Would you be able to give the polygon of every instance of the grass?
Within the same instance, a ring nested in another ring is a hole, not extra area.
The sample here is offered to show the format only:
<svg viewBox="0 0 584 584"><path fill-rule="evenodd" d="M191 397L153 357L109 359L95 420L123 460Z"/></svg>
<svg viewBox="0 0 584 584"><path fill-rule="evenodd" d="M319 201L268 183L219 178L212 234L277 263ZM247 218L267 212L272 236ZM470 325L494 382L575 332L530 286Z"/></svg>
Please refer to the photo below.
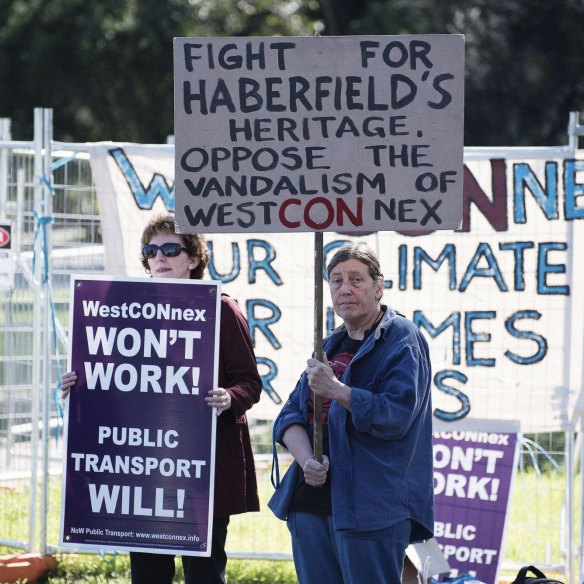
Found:
<svg viewBox="0 0 584 584"><path fill-rule="evenodd" d="M550 471L538 475L534 469L522 473L518 472L515 477L502 556L504 562L512 562L521 566L534 564L554 566L566 564L569 552L567 548L566 529L569 514L564 505L566 478L564 472ZM580 511L577 503L580 499L580 483L577 479L573 495L575 508L572 512L574 531L574 544L579 541ZM503 570L500 576L515 576L518 570ZM556 571L555 576L562 580L568 580L567 576ZM554 575L552 569L543 569L547 576Z"/></svg>
<svg viewBox="0 0 584 584"><path fill-rule="evenodd" d="M47 583L54 584L127 584L130 580L129 559L127 555L111 556L83 556L67 554L57 556L57 572L48 578ZM297 581L292 563L288 561L273 561L230 559L227 568L227 579L230 584L295 584ZM185 583L180 562L176 561L177 572L175 579L175 583Z"/></svg>
<svg viewBox="0 0 584 584"><path fill-rule="evenodd" d="M249 552L269 554L291 554L290 537L285 523L275 518L266 504L273 490L269 478L269 468L258 465L258 485L262 511L231 517L227 546L228 551L239 554ZM126 584L130 581L129 557L126 553L100 555L67 553L56 553L56 570L48 576L46 583L53 584ZM293 584L297 582L292 561L230 558L226 567L229 584ZM27 510L30 493L28 485L10 491L9 500L2 518L2 525L11 525L21 530L29 524L23 520L23 510ZM50 508L56 511L49 514L47 531L49 545L58 542L61 483L61 477L50 477L49 482L49 494ZM175 583L184 583L181 563L177 557ZM9 534L2 532L3 538L24 539L26 535ZM0 549L0 555L15 553L13 549Z"/></svg>
<svg viewBox="0 0 584 584"><path fill-rule="evenodd" d="M538 564L561 564L566 562L565 541L561 538L565 531L566 514L562 507L564 500L565 474L550 470L539 477L533 469L516 475L514 482L502 561L521 565ZM262 511L233 517L229 526L228 551L236 553L249 552L291 554L289 533L284 523L276 519L265 505L273 491L269 479L269 469L259 466L258 473ZM46 579L49 584L120 584L130 582L128 554L109 554L101 555L58 553L57 558L57 570ZM296 579L292 563L288 561L230 558L227 569L229 584L294 584ZM15 526L22 525L22 509L28 509L28 485L10 491L8 504L3 505L2 524ZM49 516L48 535L49 544L57 542L60 506L60 478L50 477L50 508L55 510ZM574 515L575 541L578 541L579 510ZM510 582L517 569L502 572L500 576ZM178 559L176 583L183 583L181 563ZM22 539L24 535L16 533L3 533L3 537ZM579 487L573 497L579 502ZM15 553L9 550L0 553ZM3 500L9 495L3 493Z"/></svg>
<svg viewBox="0 0 584 584"><path fill-rule="evenodd" d="M541 530L542 524L548 533L560 533L562 522L566 520L563 508L564 493L563 488L563 475L559 476L557 472L546 473L539 477L532 471L522 475L518 474L515 479L515 495L509 518L506 542L504 552L506 557L513 558L518 561L525 558L526 549L533 558L554 558L559 559L561 555L561 542L559 537L541 537L537 525ZM526 492L530 494L529 500L524 500L522 505L518 497L525 496Z"/></svg>

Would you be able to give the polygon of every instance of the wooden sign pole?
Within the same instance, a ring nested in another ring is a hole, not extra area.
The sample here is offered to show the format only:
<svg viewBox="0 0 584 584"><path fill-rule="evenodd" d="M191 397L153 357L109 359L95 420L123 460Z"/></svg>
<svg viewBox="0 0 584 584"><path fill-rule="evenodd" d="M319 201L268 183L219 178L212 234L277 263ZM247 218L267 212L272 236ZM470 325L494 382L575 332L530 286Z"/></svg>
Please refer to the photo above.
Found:
<svg viewBox="0 0 584 584"><path fill-rule="evenodd" d="M324 361L323 350L323 244L323 232L315 232L314 259L314 350L315 358L322 362ZM314 414L313 418L314 422L313 449L315 458L318 462L322 462L322 457L323 453L322 448L322 397L318 395L314 394Z"/></svg>

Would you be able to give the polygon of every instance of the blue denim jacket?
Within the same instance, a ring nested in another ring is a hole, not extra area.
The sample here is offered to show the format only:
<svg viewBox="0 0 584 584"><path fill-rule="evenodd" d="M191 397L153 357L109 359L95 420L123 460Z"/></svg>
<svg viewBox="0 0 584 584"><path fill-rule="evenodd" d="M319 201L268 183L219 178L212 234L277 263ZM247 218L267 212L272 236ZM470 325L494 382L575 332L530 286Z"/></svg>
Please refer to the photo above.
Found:
<svg viewBox="0 0 584 584"><path fill-rule="evenodd" d="M388 307L377 329L365 340L344 374L341 381L352 388L350 412L333 400L328 417L333 521L336 529L375 530L385 528L407 518L412 520L411 542L432 538L434 521L431 386L431 367L428 345L422 333L410 322ZM295 461L280 482L275 445L282 442L283 433L291 425L298 424L307 427L309 387L304 373L275 421L273 430L274 448L275 492L268 504L277 517L286 520L298 472L303 472ZM331 355L345 331L341 326L324 340L324 351Z"/></svg>

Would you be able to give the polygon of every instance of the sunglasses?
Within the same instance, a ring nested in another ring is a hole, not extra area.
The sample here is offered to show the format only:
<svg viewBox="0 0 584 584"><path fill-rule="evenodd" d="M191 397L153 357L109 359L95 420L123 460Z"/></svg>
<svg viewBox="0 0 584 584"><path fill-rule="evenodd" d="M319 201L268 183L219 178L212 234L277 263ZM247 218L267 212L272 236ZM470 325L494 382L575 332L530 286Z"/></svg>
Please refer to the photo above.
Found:
<svg viewBox="0 0 584 584"><path fill-rule="evenodd" d="M179 255L183 251L189 251L179 243L168 242L163 244L159 246L155 244L148 244L142 247L142 255L144 259L151 259L155 257L160 250L165 257L175 257Z"/></svg>

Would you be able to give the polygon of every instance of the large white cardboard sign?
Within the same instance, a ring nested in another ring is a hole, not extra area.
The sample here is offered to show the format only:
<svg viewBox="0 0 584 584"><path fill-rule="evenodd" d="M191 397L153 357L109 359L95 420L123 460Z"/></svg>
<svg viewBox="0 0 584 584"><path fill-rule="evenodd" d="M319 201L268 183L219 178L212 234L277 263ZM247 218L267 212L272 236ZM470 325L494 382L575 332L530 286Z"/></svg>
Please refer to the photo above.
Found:
<svg viewBox="0 0 584 584"><path fill-rule="evenodd" d="M260 232L335 231L347 232L457 229L462 218L464 38L459 35L332 37L176 38L174 43L176 219L181 232Z"/></svg>

